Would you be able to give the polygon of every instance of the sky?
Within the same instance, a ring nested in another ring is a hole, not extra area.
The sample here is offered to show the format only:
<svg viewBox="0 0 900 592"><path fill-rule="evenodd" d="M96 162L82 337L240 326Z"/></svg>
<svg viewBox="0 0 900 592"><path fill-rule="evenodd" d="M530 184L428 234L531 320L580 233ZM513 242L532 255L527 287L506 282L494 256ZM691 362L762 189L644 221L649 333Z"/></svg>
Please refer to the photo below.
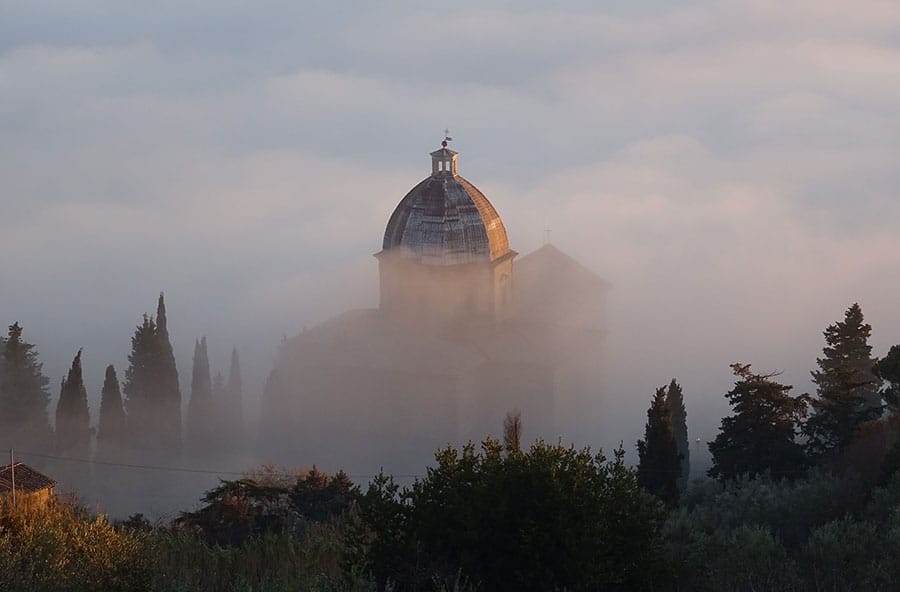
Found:
<svg viewBox="0 0 900 592"><path fill-rule="evenodd" d="M728 363L742 361L807 391L824 329L858 301L871 325L876 356L900 340L900 4L890 0L699 0L684 2L326 2L322 1L66 2L0 0L0 322L20 321L39 349L54 392L77 349L83 346L86 379L95 414L104 365L114 363L123 373L134 328L165 290L176 355L186 382L194 339L208 335L213 368L224 371L233 345L243 356L249 394L260 391L280 340L346 309L377 306L377 253L388 216L405 193L431 170L429 157L449 127L461 174L482 189L504 218L512 247L523 254L541 246L548 226L552 242L609 281L608 387L635 401L629 412L639 422L655 387L675 376L683 382L690 421L710 420L695 431L708 440L732 380Z"/></svg>

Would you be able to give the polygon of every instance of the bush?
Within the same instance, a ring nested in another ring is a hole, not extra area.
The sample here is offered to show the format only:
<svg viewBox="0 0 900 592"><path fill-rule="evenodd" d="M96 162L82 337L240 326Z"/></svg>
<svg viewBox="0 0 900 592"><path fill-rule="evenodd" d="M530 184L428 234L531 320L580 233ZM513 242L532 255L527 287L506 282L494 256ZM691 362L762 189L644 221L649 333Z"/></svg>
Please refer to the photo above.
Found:
<svg viewBox="0 0 900 592"><path fill-rule="evenodd" d="M91 516L83 509L71 503L54 498L47 506L19 507L15 511L0 501L0 582L0 590L34 590L60 592L147 590L153 560L146 552L146 536L133 532L117 531L102 516Z"/></svg>
<svg viewBox="0 0 900 592"><path fill-rule="evenodd" d="M658 569L661 550L658 529L664 511L658 501L639 491L634 472L625 467L620 450L612 461L584 450L536 442L528 451L505 454L499 442L488 439L478 452L471 444L460 450L448 448L436 454L436 466L429 468L427 476L402 493L386 478L374 482L361 502L361 521L371 529L369 565L383 587L393 575L400 591L425 585L434 575L448 588L462 576L485 590L551 590L640 589L651 580Z"/></svg>

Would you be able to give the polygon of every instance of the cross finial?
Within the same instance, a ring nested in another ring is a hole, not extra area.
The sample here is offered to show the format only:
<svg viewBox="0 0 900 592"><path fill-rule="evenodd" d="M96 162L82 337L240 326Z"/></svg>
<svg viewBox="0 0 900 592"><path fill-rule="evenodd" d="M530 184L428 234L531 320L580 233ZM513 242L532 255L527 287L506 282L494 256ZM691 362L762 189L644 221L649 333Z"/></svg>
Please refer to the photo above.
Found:
<svg viewBox="0 0 900 592"><path fill-rule="evenodd" d="M447 148L448 142L452 141L452 137L449 136L449 129L445 127L444 134L444 138L441 144L443 148Z"/></svg>
<svg viewBox="0 0 900 592"><path fill-rule="evenodd" d="M550 243L551 229L549 225L544 226L544 240L545 244Z"/></svg>

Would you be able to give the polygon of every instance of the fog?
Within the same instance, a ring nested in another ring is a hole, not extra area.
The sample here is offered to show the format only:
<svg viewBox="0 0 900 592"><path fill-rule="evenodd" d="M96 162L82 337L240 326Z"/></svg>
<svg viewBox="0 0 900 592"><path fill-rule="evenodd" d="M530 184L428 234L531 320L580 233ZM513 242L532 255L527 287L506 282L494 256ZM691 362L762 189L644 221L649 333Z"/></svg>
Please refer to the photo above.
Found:
<svg viewBox="0 0 900 592"><path fill-rule="evenodd" d="M691 439L712 440L731 380L729 362L742 361L761 371L779 370L796 392L810 391L809 374L823 345L821 331L858 301L871 325L875 356L900 341L897 293L900 288L900 169L898 8L890 3L795 2L782 6L737 0L623 8L573 2L549 9L522 2L485 9L473 3L455 3L450 14L400 1L374 9L314 3L300 8L284 3L119 8L101 1L67 9L38 2L0 7L0 308L3 323L22 322L27 339L38 346L54 399L74 353L84 347L85 380L95 422L104 366L125 371L132 332L163 289L169 304L169 326L186 401L194 339L207 335L213 371L225 371L232 346L241 352L250 435L255 434L261 395L282 341L345 311L378 306L378 277L375 259L388 216L402 196L429 171L428 155L449 125L463 174L482 190L503 217L512 248L525 255L542 245L549 226L551 242L611 284L604 310L602 408L596 435L579 430L575 441L608 449L622 440L631 454L654 388L676 377L684 388ZM262 459L251 455L220 468L239 471Z"/></svg>

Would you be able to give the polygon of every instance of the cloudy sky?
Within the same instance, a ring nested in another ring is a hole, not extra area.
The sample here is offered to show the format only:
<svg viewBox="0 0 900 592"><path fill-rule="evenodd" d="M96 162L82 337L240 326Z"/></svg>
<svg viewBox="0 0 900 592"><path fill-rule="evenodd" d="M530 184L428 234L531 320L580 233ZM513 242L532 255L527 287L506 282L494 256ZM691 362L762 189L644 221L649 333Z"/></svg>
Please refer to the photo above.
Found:
<svg viewBox="0 0 900 592"><path fill-rule="evenodd" d="M779 370L802 391L822 344L821 331L858 300L874 328L872 342L879 355L900 337L900 4L891 0L700 0L689 2L327 2L323 1L67 2L5 0L0 5L0 319L4 325L19 320L40 349L55 390L75 350L83 345L92 397L96 397L105 363L124 369L131 331L165 290L182 374L186 377L194 337L208 334L214 366L222 367L233 344L244 354L252 389L258 389L280 338L348 308L377 304L375 260L385 222L403 194L430 171L428 156L449 126L462 173L487 194L504 218L513 247L524 254L540 245L547 225L554 243L614 284L609 304L610 388L629 393L644 409L654 386L680 376L694 419L723 412L731 361L752 362L760 370Z"/></svg>

